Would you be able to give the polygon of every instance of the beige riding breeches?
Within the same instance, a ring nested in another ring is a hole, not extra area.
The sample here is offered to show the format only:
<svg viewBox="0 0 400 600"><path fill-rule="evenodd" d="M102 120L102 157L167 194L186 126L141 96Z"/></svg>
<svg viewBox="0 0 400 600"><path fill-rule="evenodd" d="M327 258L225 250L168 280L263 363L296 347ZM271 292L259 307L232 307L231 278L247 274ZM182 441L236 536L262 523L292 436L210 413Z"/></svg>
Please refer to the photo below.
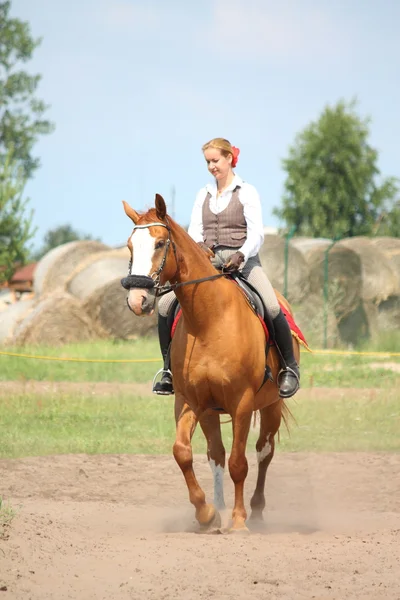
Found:
<svg viewBox="0 0 400 600"><path fill-rule="evenodd" d="M248 280L251 285L255 287L261 296L266 307L273 320L278 315L280 308L275 292L268 278L261 265L259 254L249 258L244 267L240 269L244 277ZM237 249L224 247L215 251L215 257L211 260L215 267L222 266ZM158 310L160 315L166 317L171 306L175 298L175 292L170 292L160 298L158 305Z"/></svg>

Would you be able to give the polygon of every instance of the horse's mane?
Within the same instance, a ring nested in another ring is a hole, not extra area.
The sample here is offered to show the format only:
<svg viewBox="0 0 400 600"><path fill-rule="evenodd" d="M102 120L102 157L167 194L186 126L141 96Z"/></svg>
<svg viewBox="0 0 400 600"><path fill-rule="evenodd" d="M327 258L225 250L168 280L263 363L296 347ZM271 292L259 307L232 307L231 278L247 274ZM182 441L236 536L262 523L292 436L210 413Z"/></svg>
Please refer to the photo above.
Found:
<svg viewBox="0 0 400 600"><path fill-rule="evenodd" d="M155 208L150 208L146 213L140 213L140 217L138 223L139 225L155 222L161 222L169 226L174 240L177 244L177 253L179 262L183 262L183 255L181 245L188 245L191 250L196 256L196 261L201 264L202 263L206 266L211 267L215 270L205 252L191 237L186 230L167 214L164 219L160 219Z"/></svg>

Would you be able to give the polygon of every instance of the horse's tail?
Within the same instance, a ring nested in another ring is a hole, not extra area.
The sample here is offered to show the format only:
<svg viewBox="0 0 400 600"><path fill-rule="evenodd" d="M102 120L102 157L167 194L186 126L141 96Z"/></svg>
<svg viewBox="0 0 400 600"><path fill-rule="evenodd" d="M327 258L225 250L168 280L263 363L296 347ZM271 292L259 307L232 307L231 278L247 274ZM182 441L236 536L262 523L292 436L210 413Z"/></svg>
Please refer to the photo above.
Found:
<svg viewBox="0 0 400 600"><path fill-rule="evenodd" d="M295 424L298 424L293 414L283 399L281 399L281 415L287 431L290 437L290 428L289 424L291 419ZM257 425L257 420L260 419L260 411L256 410L253 414L253 429L255 429ZM278 441L280 441L280 434L278 429Z"/></svg>

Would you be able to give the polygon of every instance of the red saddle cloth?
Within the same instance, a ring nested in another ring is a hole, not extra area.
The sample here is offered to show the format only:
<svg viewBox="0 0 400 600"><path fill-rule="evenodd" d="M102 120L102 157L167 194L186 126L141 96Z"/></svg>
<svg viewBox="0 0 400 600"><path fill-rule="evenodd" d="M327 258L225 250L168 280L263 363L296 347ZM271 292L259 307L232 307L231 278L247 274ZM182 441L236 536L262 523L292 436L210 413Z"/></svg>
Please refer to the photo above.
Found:
<svg viewBox="0 0 400 600"><path fill-rule="evenodd" d="M287 312L283 305L279 303L283 313L285 316L291 330L293 336L308 350L310 350L306 341L304 335L298 326L295 322L294 318L291 314ZM174 320L171 330L171 337L173 337L178 323L180 318L182 314L182 310L180 309L177 314ZM269 339L269 333L265 321L258 315L263 327L266 337L267 343Z"/></svg>

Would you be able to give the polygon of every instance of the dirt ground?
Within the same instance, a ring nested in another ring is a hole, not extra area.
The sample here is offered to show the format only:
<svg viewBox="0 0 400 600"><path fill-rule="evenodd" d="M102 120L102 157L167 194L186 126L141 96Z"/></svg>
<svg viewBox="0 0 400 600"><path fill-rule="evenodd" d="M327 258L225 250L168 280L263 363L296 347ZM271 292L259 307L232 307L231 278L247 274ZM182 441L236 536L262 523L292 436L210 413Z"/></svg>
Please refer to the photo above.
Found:
<svg viewBox="0 0 400 600"><path fill-rule="evenodd" d="M172 457L115 455L105 456L73 455L0 461L0 492L17 511L7 539L0 542L0 598L18 600L117 600L274 599L400 599L400 454L314 454L310 453L286 454L278 451L269 472L265 531L252 531L248 536L198 534L182 477ZM212 476L204 456L195 456L196 472L209 497L212 493ZM257 457L249 453L250 471L246 487L247 504L255 483ZM228 506L232 506L232 484L226 472L225 485Z"/></svg>

